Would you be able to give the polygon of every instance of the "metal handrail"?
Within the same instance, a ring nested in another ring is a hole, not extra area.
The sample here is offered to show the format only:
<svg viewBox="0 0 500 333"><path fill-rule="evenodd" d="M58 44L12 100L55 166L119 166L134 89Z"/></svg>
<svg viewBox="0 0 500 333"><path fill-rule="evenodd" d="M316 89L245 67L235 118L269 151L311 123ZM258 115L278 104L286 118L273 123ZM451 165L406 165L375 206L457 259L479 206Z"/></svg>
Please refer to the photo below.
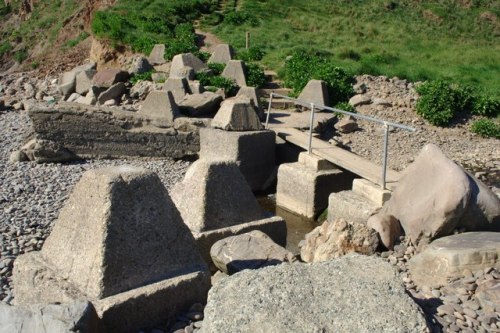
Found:
<svg viewBox="0 0 500 333"><path fill-rule="evenodd" d="M265 128L269 129L269 120L271 111L272 101L274 96L293 101L298 105L311 109L309 134L308 153L312 154L312 135L314 120L314 114L315 110L327 110L351 116L357 118L381 124L384 126L384 136L382 166L381 188L386 189L387 158L388 152L389 126L390 127L398 128L415 133L416 129L408 126L383 120L360 114L350 112L322 105L318 105L287 96L271 92L266 119Z"/></svg>

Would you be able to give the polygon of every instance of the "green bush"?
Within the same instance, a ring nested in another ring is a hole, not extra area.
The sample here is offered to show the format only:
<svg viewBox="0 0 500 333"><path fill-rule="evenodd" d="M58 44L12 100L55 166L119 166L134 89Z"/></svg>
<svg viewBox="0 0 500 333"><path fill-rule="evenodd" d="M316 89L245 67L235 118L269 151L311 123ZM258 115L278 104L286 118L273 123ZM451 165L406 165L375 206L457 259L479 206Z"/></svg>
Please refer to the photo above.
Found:
<svg viewBox="0 0 500 333"><path fill-rule="evenodd" d="M356 111L354 107L350 104L347 102L339 102L341 103L337 103L334 108L345 111L353 113L356 113ZM341 118L345 115L341 113L336 113L336 115L340 118Z"/></svg>
<svg viewBox="0 0 500 333"><path fill-rule="evenodd" d="M130 80L131 84L135 84L139 81L152 81L152 75L153 71L149 71L142 73L138 74L134 74Z"/></svg>
<svg viewBox="0 0 500 333"><path fill-rule="evenodd" d="M241 60L246 61L244 62L258 61L262 60L265 55L265 53L261 48L257 47L251 47L249 48L239 52L237 57Z"/></svg>
<svg viewBox="0 0 500 333"><path fill-rule="evenodd" d="M194 54L196 56L201 60L206 63L210 57L212 55L208 52L202 51L195 51Z"/></svg>
<svg viewBox="0 0 500 333"><path fill-rule="evenodd" d="M77 38L69 40L66 42L66 46L70 48L74 47L91 35L84 31L77 36Z"/></svg>
<svg viewBox="0 0 500 333"><path fill-rule="evenodd" d="M446 81L440 80L433 81L429 81L417 87L417 91L420 96L416 106L416 112L430 123L436 126L444 126L448 125L458 112L471 110L470 109L473 103L473 96L470 89L461 88Z"/></svg>
<svg viewBox="0 0 500 333"><path fill-rule="evenodd" d="M175 38L169 42L166 46L165 53L165 59L170 60L177 54L186 53L197 53L198 49L195 43L196 41L196 36L192 24L188 23L184 23L179 25L175 29Z"/></svg>
<svg viewBox="0 0 500 333"><path fill-rule="evenodd" d="M212 13L216 8L217 2L212 0L154 0L144 1L118 0L114 6L106 10L95 12L91 25L92 31L97 37L111 40L116 45L122 44L131 46L133 50L147 54L151 51L154 44L166 44L168 49L167 53L169 60L175 53L192 52L197 50L194 43L194 32L184 24L191 22L198 18L203 14Z"/></svg>
<svg viewBox="0 0 500 333"><path fill-rule="evenodd" d="M210 86L224 89L227 95L234 95L236 92L237 86L233 80L220 76L214 75L214 73L206 72L200 72L196 74L196 80L198 80L202 86Z"/></svg>
<svg viewBox="0 0 500 333"><path fill-rule="evenodd" d="M213 75L220 75L223 71L226 65L222 63L209 63L208 66L212 71Z"/></svg>
<svg viewBox="0 0 500 333"><path fill-rule="evenodd" d="M500 125L489 119L481 119L476 121L472 124L471 129L472 132L484 137L491 137L499 139L500 137Z"/></svg>
<svg viewBox="0 0 500 333"><path fill-rule="evenodd" d="M5 54L11 51L12 47L9 41L4 41L0 43L0 57L1 57Z"/></svg>
<svg viewBox="0 0 500 333"><path fill-rule="evenodd" d="M298 50L285 62L284 71L284 82L286 86L293 89L292 95L298 96L308 82L312 79L324 80L327 84L330 98L330 104L335 105L340 102L348 101L350 97L354 96L354 91L352 87L353 78L347 71L331 62L328 55L311 53L303 50Z"/></svg>
<svg viewBox="0 0 500 333"><path fill-rule="evenodd" d="M243 25L247 23L251 26L258 26L258 20L252 15L246 12L236 11L232 11L230 12L225 14L223 22L231 25L238 26L239 26Z"/></svg>
<svg viewBox="0 0 500 333"><path fill-rule="evenodd" d="M10 5L0 4L0 16L4 16L10 13L12 9Z"/></svg>
<svg viewBox="0 0 500 333"><path fill-rule="evenodd" d="M489 96L483 94L476 97L474 104L472 108L472 113L476 115L484 116L489 117L496 117L500 115L500 101L496 100Z"/></svg>
<svg viewBox="0 0 500 333"><path fill-rule="evenodd" d="M22 49L13 54L13 58L19 63L21 63L25 61L28 57L28 53L26 49Z"/></svg>
<svg viewBox="0 0 500 333"><path fill-rule="evenodd" d="M253 87L259 88L263 86L266 80L265 75L263 68L256 64L248 63L247 65L246 63L247 81L247 85Z"/></svg>

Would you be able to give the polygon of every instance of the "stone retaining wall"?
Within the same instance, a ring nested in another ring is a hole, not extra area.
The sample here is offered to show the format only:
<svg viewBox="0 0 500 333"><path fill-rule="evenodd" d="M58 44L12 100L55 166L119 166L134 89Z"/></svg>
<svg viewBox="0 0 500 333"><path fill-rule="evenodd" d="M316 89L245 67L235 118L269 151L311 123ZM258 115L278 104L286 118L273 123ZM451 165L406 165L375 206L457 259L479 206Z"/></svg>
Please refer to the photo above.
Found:
<svg viewBox="0 0 500 333"><path fill-rule="evenodd" d="M29 115L33 123L37 138L54 141L82 157L97 157L118 158L128 156L155 157L166 157L179 158L199 152L199 137L197 125L185 126L189 122L189 118L178 118L173 127L163 127L161 119L150 118L138 115L134 112L105 108L83 106L70 103L61 103L50 108L37 106L29 109ZM189 129L185 131L178 130L182 126Z"/></svg>

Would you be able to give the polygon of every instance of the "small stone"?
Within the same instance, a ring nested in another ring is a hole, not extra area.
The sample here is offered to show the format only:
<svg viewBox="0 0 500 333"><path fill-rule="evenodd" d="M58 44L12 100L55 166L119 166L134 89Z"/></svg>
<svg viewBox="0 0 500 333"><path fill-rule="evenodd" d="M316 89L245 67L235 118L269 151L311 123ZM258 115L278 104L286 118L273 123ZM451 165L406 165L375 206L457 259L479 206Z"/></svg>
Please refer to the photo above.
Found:
<svg viewBox="0 0 500 333"><path fill-rule="evenodd" d="M190 325L185 327L184 330L185 333L193 333L194 331L194 326L195 325L191 324Z"/></svg>
<svg viewBox="0 0 500 333"><path fill-rule="evenodd" d="M449 305L445 304L444 305L440 305L437 309L437 311L438 315L442 316L447 315L453 315L454 311L453 307Z"/></svg>
<svg viewBox="0 0 500 333"><path fill-rule="evenodd" d="M463 307L463 313L468 316L474 319L477 318L477 313L473 310L469 308L465 307L464 309Z"/></svg>
<svg viewBox="0 0 500 333"><path fill-rule="evenodd" d="M466 278L471 278L473 277L473 273L468 269L465 269L463 272L463 276Z"/></svg>
<svg viewBox="0 0 500 333"><path fill-rule="evenodd" d="M449 328L451 331L456 332L460 331L460 328L454 323L452 323Z"/></svg>
<svg viewBox="0 0 500 333"><path fill-rule="evenodd" d="M464 321L465 319L461 313L456 311L452 314L456 317L456 318L461 320Z"/></svg>
<svg viewBox="0 0 500 333"><path fill-rule="evenodd" d="M436 298L442 297L441 296L441 292L439 290L435 289L434 288L431 292L432 296Z"/></svg>

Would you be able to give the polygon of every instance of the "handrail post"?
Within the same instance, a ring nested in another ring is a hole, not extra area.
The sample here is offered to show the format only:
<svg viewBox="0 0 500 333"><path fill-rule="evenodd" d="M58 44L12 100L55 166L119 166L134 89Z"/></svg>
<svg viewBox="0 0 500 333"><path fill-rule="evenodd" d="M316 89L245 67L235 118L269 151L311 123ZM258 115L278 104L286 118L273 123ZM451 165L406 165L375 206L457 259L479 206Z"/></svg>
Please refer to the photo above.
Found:
<svg viewBox="0 0 500 333"><path fill-rule="evenodd" d="M386 190L386 182L387 162L388 147L389 127L387 123L388 122L384 122L384 139L383 150L383 154L382 181L382 189Z"/></svg>
<svg viewBox="0 0 500 333"><path fill-rule="evenodd" d="M273 95L275 93L271 92L269 102L266 118L265 129L268 129L269 125L270 116L272 103Z"/></svg>
<svg viewBox="0 0 500 333"><path fill-rule="evenodd" d="M308 154L311 154L312 152L312 135L314 124L314 111L315 107L314 103L310 103L311 111L310 122L309 137L308 150Z"/></svg>

